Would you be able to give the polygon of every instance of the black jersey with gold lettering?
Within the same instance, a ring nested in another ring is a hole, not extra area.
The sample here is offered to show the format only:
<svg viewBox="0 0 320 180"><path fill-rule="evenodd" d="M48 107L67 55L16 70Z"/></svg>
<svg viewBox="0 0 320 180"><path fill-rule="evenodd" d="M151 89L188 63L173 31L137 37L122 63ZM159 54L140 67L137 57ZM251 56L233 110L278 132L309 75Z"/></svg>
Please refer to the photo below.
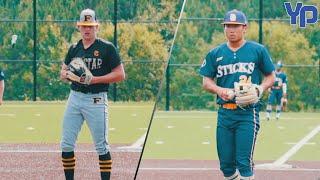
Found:
<svg viewBox="0 0 320 180"><path fill-rule="evenodd" d="M67 66L71 62L73 58L82 58L93 75L94 76L102 76L107 74L111 72L116 67L122 63L116 49L112 43L98 38L91 46L85 49L83 45L82 40L78 41L78 43L74 44L70 47L64 62ZM72 82L71 87L72 90L79 91L86 93L95 93L104 92L108 91L109 84L100 84L84 85Z"/></svg>

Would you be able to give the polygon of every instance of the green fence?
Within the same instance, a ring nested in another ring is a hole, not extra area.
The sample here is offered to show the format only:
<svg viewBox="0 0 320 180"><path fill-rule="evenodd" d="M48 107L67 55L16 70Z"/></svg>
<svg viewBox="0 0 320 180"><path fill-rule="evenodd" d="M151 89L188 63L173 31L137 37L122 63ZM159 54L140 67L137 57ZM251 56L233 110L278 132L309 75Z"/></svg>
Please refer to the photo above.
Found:
<svg viewBox="0 0 320 180"><path fill-rule="evenodd" d="M148 61L143 61L133 62L123 61L126 73L127 79L121 83L117 83L116 87L112 83L109 89L109 97L112 101L115 97L120 101L150 101L154 100L155 95L157 92L163 72L163 61L157 61L152 62ZM4 100L32 100L33 88L32 61L27 61L9 60L7 61L0 61L0 65L5 71L5 89ZM69 83L62 82L59 78L60 74L61 62L59 61L52 62L48 61L39 61L37 68L37 78L38 82L36 87L37 91L37 100L42 100L46 101L55 100L65 100L69 93ZM114 90L116 88L116 94Z"/></svg>
<svg viewBox="0 0 320 180"><path fill-rule="evenodd" d="M154 101L164 70L164 66L168 59L168 49L171 44L182 1L153 0L149 1L132 1L118 0L117 36L114 36L115 13L113 0L90 1L68 1L61 3L57 0L48 1L42 0L37 0L36 21L36 26L34 30L33 13L33 7L31 2L14 0L0 2L0 15L5 18L0 19L0 68L6 73L6 83L5 100L32 100L36 89L38 100L65 100L69 91L68 84L63 83L58 79L61 62L70 45L78 40L80 36L75 25L81 10L89 7L96 10L96 14L101 23L98 36L113 42L117 41L117 48L124 63L127 76L127 80L116 85L110 85L109 98L121 101ZM303 29L290 25L288 16L283 6L283 1L230 1L210 0L204 1L188 0L179 29L170 60L170 64L167 79L171 83L164 86L159 108L166 109L166 101L171 110L194 109L215 109L214 96L202 90L201 85L201 78L197 73L199 66L208 51L225 40L221 22L226 11L233 9L238 9L245 12L249 20L247 39L257 41L261 40L269 51L274 61L282 60L289 79L289 110L319 110L319 86L320 32L320 23L309 25ZM36 48L36 61L34 61L34 34L35 30L37 35ZM18 36L16 44L12 45L11 41L13 34ZM302 1L313 5L314 1ZM260 6L259 2L263 2L263 6ZM34 76L37 82L35 87Z"/></svg>
<svg viewBox="0 0 320 180"><path fill-rule="evenodd" d="M217 96L203 90L202 85L202 78L198 73L200 66L195 64L172 64L169 69L170 71L170 83L169 98L166 98L165 90L162 94L162 97L160 103L160 109L164 110L166 102L169 101L170 105L170 110L202 110L207 109L216 110L218 107L215 101ZM319 72L319 66L315 65L305 66L290 65L286 64L283 69L288 78L288 111L319 111L320 109ZM268 92L265 92L261 102L264 110L267 103Z"/></svg>

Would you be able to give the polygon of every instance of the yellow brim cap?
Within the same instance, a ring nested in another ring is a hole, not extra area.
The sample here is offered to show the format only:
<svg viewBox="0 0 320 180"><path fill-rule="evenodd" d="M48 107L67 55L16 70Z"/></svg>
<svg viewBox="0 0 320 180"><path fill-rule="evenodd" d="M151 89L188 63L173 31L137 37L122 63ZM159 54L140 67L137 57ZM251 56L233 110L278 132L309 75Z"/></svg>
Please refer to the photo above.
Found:
<svg viewBox="0 0 320 180"><path fill-rule="evenodd" d="M100 24L97 22L77 22L77 26L96 26Z"/></svg>

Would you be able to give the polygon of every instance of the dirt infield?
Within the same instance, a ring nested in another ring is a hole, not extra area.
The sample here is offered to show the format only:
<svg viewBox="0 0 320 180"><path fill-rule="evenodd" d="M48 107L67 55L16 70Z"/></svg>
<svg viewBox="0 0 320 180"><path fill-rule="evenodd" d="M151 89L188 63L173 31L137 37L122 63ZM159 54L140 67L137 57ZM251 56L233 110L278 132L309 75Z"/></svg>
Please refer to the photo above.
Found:
<svg viewBox="0 0 320 180"><path fill-rule="evenodd" d="M0 144L0 179L13 180L63 180L64 178L59 148L59 144ZM219 169L218 162L209 160L142 160L137 180L221 180L223 177ZM294 168L274 169L263 168L261 167L256 169L255 174L256 180L320 180L320 162L309 162L293 161L288 163ZM75 180L91 180L100 179L98 163L98 157L92 145L90 144L79 144L76 149L76 161ZM130 152L130 149L122 150L118 148L122 145L112 145L111 149L113 161L112 180L132 180L135 172L140 152ZM256 162L256 164L270 163L272 162Z"/></svg>
<svg viewBox="0 0 320 180"><path fill-rule="evenodd" d="M148 179L156 180L199 180L222 180L223 178L222 174L219 169L218 161L200 160L143 160L139 171L138 180L150 180ZM266 168L260 168L255 170L255 179L260 180L320 180L320 162L288 162L288 164L293 165L293 168L287 169L275 169L271 170ZM256 162L257 164L266 163L272 163L270 162Z"/></svg>
<svg viewBox="0 0 320 180"><path fill-rule="evenodd" d="M61 160L61 156L58 144L0 144L0 179L13 180L63 180L64 178L63 170ZM80 144L76 149L75 155L76 159L75 180L91 180L100 179L98 161L98 157L91 144ZM116 146L111 146L111 152L113 160L112 179L119 180L132 180L135 172L140 152L130 152L118 151Z"/></svg>

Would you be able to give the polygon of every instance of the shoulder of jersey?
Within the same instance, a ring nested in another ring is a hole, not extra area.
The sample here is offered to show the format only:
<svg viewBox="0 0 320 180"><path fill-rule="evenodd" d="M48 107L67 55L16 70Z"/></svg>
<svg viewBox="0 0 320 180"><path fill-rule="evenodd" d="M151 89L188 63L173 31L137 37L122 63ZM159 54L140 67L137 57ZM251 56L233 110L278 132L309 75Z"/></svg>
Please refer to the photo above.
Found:
<svg viewBox="0 0 320 180"><path fill-rule="evenodd" d="M257 42L253 41L247 41L247 43L246 41L247 45L258 48L265 48L265 46Z"/></svg>
<svg viewBox="0 0 320 180"><path fill-rule="evenodd" d="M214 48L213 48L208 52L211 54L217 53L219 51L225 48L226 47L226 43L223 43L219 45Z"/></svg>
<svg viewBox="0 0 320 180"><path fill-rule="evenodd" d="M215 59L216 56L218 52L224 49L226 45L226 43L223 43L215 47L210 50L207 56L212 57L209 59ZM207 60L209 60L208 58Z"/></svg>
<svg viewBox="0 0 320 180"><path fill-rule="evenodd" d="M109 41L99 38L97 39L98 41L98 43L103 45L110 46L114 46L113 43L112 43Z"/></svg>
<svg viewBox="0 0 320 180"><path fill-rule="evenodd" d="M71 47L74 48L78 47L76 46L82 41L80 40L77 42L72 43Z"/></svg>

